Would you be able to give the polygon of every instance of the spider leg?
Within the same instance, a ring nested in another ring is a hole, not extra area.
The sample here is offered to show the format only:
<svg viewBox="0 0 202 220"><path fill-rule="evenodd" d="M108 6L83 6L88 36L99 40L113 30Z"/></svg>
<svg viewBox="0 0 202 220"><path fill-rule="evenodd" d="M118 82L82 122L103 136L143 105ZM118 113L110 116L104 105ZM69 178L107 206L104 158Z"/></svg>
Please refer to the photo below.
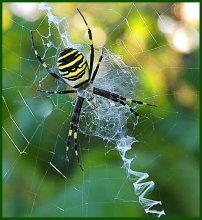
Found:
<svg viewBox="0 0 202 220"><path fill-rule="evenodd" d="M135 125L137 125L139 122L139 113L132 108L123 101L124 100L118 99L117 102L118 102L122 105L124 106L133 113L136 117L136 121Z"/></svg>
<svg viewBox="0 0 202 220"><path fill-rule="evenodd" d="M143 102L141 101L128 98L123 98L125 97L120 96L120 99L127 102L132 103L138 104L141 105L146 105L150 106L157 107L157 105L149 103Z"/></svg>
<svg viewBox="0 0 202 220"><path fill-rule="evenodd" d="M73 124L74 123L70 122L70 126L67 138L66 143L66 160L69 161L69 154L68 151L69 153L69 149L70 141L72 136L73 130Z"/></svg>
<svg viewBox="0 0 202 220"><path fill-rule="evenodd" d="M39 89L36 91L41 92L45 92L47 94L66 94L73 93L77 93L77 91L75 90L68 90L60 91L54 90L56 91L50 91L42 89Z"/></svg>
<svg viewBox="0 0 202 220"><path fill-rule="evenodd" d="M92 76L90 81L92 84L94 80L99 69L100 64L103 58L103 50L102 48L101 52L98 62Z"/></svg>
<svg viewBox="0 0 202 220"><path fill-rule="evenodd" d="M48 66L43 60L39 54L38 53L36 49L35 43L34 42L33 33L32 31L30 32L31 34L32 47L34 51L36 57L42 65L47 71L49 74L58 80L64 83L66 83L65 80L61 79L63 78L61 77L55 73L52 72L52 71Z"/></svg>
<svg viewBox="0 0 202 220"><path fill-rule="evenodd" d="M75 154L77 158L78 163L82 171L84 170L80 162L80 159L78 153L78 128L76 124L74 126L74 144Z"/></svg>
<svg viewBox="0 0 202 220"><path fill-rule="evenodd" d="M104 97L111 100L115 102L117 102L124 106L128 109L136 116L137 120L136 124L138 123L139 119L139 114L132 108L127 104L127 102L131 103L135 103L141 105L145 105L157 107L157 106L153 104L147 103L137 100L130 99L128 98L124 98L124 97L114 93L101 89L94 87L93 88L93 93L100 96Z"/></svg>
<svg viewBox="0 0 202 220"><path fill-rule="evenodd" d="M70 141L72 135L73 133L74 142L74 146L75 154L77 158L78 163L82 171L83 171L83 168L81 164L80 165L80 160L78 152L78 126L81 110L84 99L83 97L78 96L76 103L76 104L73 111L71 120L70 125L70 127L67 139L66 146L66 158L68 161L68 153Z"/></svg>
<svg viewBox="0 0 202 220"><path fill-rule="evenodd" d="M90 28L86 20L80 10L77 8L77 10L83 19L85 23L86 27L87 25L89 39L91 43L90 45L91 51L90 56L90 60L89 71L91 77L93 67L94 57L94 48L93 44L92 33Z"/></svg>

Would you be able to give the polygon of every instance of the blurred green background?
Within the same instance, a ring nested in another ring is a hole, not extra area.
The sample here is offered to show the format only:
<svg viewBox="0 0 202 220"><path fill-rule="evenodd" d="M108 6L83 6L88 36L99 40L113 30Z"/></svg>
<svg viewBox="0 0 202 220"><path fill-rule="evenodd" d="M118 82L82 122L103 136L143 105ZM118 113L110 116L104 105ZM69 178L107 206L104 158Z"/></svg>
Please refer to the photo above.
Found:
<svg viewBox="0 0 202 220"><path fill-rule="evenodd" d="M137 94L138 100L149 96L158 105L157 109L140 107L139 111L142 121L136 128L133 134L139 142L134 144L129 156L135 158L133 167L136 171L147 172L156 185L155 189L150 198L162 201L162 207L168 216L199 217L199 64L199 3L193 3L84 3L52 3L51 6L54 14L60 18L66 17L72 43L89 43L85 25L76 11L77 7L82 11L92 30L93 34L94 44L97 49L104 46L116 54L120 54L127 65L143 68L138 74L139 80ZM3 3L3 141L3 216L11 217L40 216L56 216L60 217L69 216L132 216L136 217L145 216L144 212L133 192L133 186L122 166L121 159L117 151L106 149L106 142L100 138L82 135L79 136L80 155L85 168L85 173L81 172L75 160L74 152L71 152L71 162L67 163L64 157L65 140L69 123L74 97L49 97L37 93L42 75L46 76L44 69L38 64L31 47L30 30L36 30L43 34L47 33L47 21L43 12L38 10L38 3ZM46 84L46 88L55 88L56 82L50 77ZM43 51L43 46L38 37L36 41L38 51ZM61 171L67 178L66 180L51 164ZM47 58L46 63L54 65Z"/></svg>

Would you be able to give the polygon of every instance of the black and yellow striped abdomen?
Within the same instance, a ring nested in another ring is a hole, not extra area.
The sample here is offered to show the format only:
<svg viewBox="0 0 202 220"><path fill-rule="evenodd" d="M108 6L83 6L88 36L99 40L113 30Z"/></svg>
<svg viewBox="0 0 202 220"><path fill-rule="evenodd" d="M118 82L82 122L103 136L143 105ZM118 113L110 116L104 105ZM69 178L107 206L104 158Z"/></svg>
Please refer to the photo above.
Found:
<svg viewBox="0 0 202 220"><path fill-rule="evenodd" d="M87 61L82 53L75 49L71 48L66 48L59 54L57 62L59 72L61 76L65 81L67 83L72 87L74 88L78 87L89 80L90 77L88 64Z"/></svg>

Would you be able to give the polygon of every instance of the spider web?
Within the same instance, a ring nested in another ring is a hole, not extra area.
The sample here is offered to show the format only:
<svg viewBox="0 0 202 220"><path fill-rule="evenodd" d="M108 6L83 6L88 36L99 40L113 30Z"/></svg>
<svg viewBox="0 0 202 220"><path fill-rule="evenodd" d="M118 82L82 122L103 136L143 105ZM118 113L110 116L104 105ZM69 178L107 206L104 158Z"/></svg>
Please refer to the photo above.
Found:
<svg viewBox="0 0 202 220"><path fill-rule="evenodd" d="M160 128L161 124L170 113L169 126L166 133L155 142L163 148L166 140L172 131L178 129L178 122L187 117L184 113L177 110L173 111L166 102L160 104L158 108L143 106L133 106L140 114L140 124L135 125L136 119L126 108L103 98L96 96L96 109L93 109L86 101L83 105L79 127L79 140L80 156L85 172L80 171L75 158L74 152L72 149L69 164L65 159L65 144L71 115L76 95L50 95L37 93L37 89L42 88L50 90L64 90L69 88L51 78L36 59L31 47L30 30L33 30L34 37L37 49L42 58L49 64L53 71L57 72L56 62L58 53L65 47L73 47L84 53L89 61L89 49L88 42L82 38L75 44L71 39L69 23L66 18L57 17L52 11L52 6L45 4L39 4L40 10L44 14L42 19L33 23L23 22L17 17L12 18L13 28L7 32L3 39L4 53L9 53L9 60L3 60L4 79L3 86L3 151L4 161L3 165L4 197L14 198L14 202L20 198L21 204L12 212L10 208L11 204L10 199L4 206L4 216L124 216L123 212L130 216L144 216L143 211L147 214L158 217L165 215L165 205L161 200L167 201L160 194L162 188L156 186L148 174L154 164L164 157L163 153L155 153L155 149L149 149L150 141L155 141L151 138ZM135 98L150 103L158 104L162 97L175 100L178 94L175 88L172 93L161 92L157 86L152 95L143 89L143 76L146 71L143 65L137 60L132 52L132 48L128 48L124 38L116 42L112 42L105 48L103 61L93 86L117 93L128 98ZM114 14L122 20L115 24L107 38L121 32L121 28L126 28L132 33L133 24L132 15L138 18L151 41L151 46L149 50L144 50L141 46L141 40L137 38L133 39L142 56L150 57L164 50L169 49L170 45L161 43L150 30L151 23L143 17L138 4L125 4L127 14L122 14L111 4L105 4L106 16ZM165 61L161 59L153 61L154 66L163 69L168 69L169 73L176 74L180 68L189 73L194 81L198 76L199 66L177 66L173 60ZM124 63L124 56L113 53L113 45L121 44L120 54L127 54L136 66ZM159 12L151 5L149 9L157 19L162 19L166 11ZM16 33L21 33L17 36L18 44L10 46L5 41ZM146 154L140 155L143 150L149 150L152 156ZM167 6L167 11L178 6L173 4ZM198 100L198 91L193 91L192 95ZM96 61L99 55L99 49L95 50ZM25 47L30 48L29 53L25 54ZM15 183L12 193L7 193ZM12 63L12 58L17 61L17 65ZM195 142L197 146L198 140L196 133ZM195 116L189 116L191 120L195 120ZM160 177L155 179L157 186ZM82 18L78 17L85 28ZM147 159L142 159L146 155ZM141 163L141 158L145 163Z"/></svg>

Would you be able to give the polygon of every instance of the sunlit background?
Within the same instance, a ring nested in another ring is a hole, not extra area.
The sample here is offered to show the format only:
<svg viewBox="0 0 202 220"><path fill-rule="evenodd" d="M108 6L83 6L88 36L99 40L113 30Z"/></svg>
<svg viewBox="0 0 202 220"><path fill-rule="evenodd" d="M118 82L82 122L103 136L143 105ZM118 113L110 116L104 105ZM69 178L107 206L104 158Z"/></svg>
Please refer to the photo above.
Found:
<svg viewBox="0 0 202 220"><path fill-rule="evenodd" d="M135 170L147 172L156 185L154 197L162 201L163 208L168 216L199 217L199 211L199 86L199 3L185 3L79 3L50 3L53 13L60 18L66 17L72 43L88 43L88 34L84 23L75 8L80 8L92 30L94 45L97 50L104 47L121 56L126 64L135 67L140 67L142 71L138 75L140 84L137 91L138 99L149 97L154 97L153 101L158 105L158 109L139 108L139 113L146 118L135 130L135 137L140 141L134 145L135 160L134 165ZM56 137L62 124L66 119L66 125L60 135L65 139L69 121L61 111L49 115L47 123L42 125L44 131L40 130L38 138L31 138L33 134L32 124L40 121L40 116L36 119L37 107L41 102L49 104L45 96L41 96L36 102L38 95L37 91L39 83L31 77L30 71L35 71L39 68L43 69L36 60L31 45L30 30L37 30L45 34L48 26L43 12L39 10L38 3L3 3L3 137L3 215L8 217L45 216L145 216L144 211L135 203L114 199L121 187L121 183L126 179L118 153L113 150L106 154L105 141L99 138L81 135L80 142L80 147L86 149L90 148L89 152L81 151L83 161L88 164L86 174L82 174L75 162L68 168L70 185L54 171L47 167L49 150L46 146L54 146ZM60 156L56 157L55 162L60 169L67 173L61 149L59 149ZM109 180L92 182L96 179L107 177L107 171L109 176L117 179L111 186ZM84 190L89 192L85 194L76 194L74 188L86 188L91 181L90 188ZM30 111L34 116L26 116L26 107L25 103L29 103L31 107ZM28 153L20 154L17 148L23 149L28 144ZM43 50L41 42L36 40L39 45L38 50ZM134 191L129 184L128 189L129 195ZM69 106L68 112L68 118L73 107ZM66 210L67 200L71 208ZM65 147L58 144L57 149ZM110 199L104 202L108 194ZM28 139L23 138L24 133ZM41 147L36 147L39 142Z"/></svg>

